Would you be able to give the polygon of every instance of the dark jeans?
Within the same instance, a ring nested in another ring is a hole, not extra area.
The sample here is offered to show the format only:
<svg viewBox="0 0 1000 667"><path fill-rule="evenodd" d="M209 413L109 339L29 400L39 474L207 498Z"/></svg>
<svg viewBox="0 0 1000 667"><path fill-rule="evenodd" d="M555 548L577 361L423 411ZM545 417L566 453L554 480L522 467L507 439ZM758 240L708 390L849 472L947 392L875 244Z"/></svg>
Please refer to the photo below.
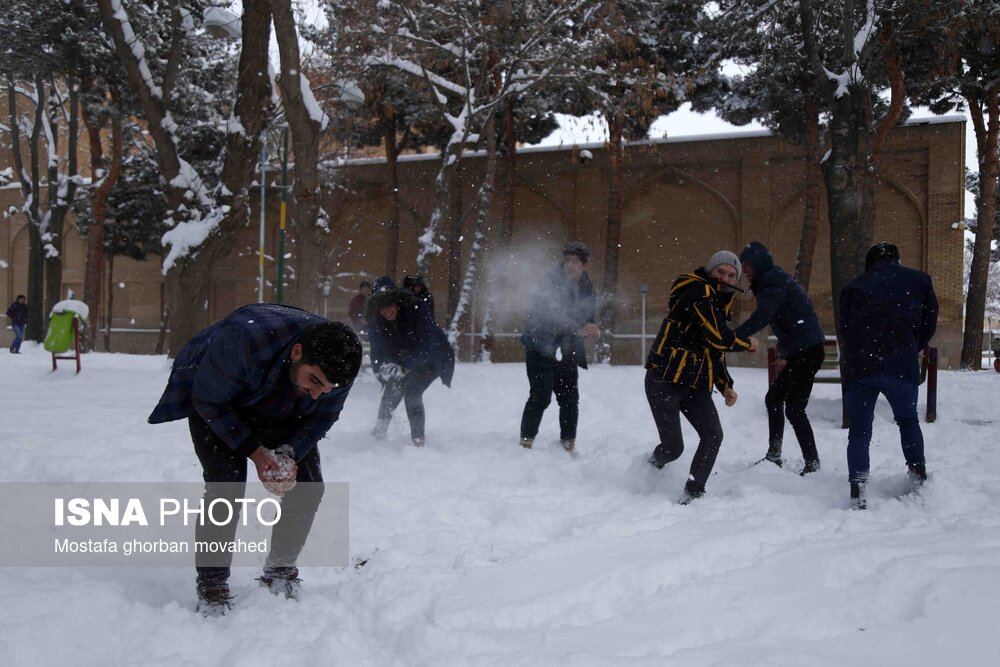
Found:
<svg viewBox="0 0 1000 667"><path fill-rule="evenodd" d="M847 453L850 482L864 482L868 481L870 465L869 451L874 413L879 393L883 394L889 403L900 432L902 450L907 464L925 464L923 438L917 411L918 385L895 378L883 376L871 376L845 386L844 400L849 422L848 444Z"/></svg>
<svg viewBox="0 0 1000 667"><path fill-rule="evenodd" d="M15 352L19 352L22 343L24 338L25 330L25 325L17 324L12 324L11 327L15 336L10 349Z"/></svg>
<svg viewBox="0 0 1000 667"><path fill-rule="evenodd" d="M401 401L403 401L410 425L411 437L416 438L425 436L425 410L422 395L434 380L436 376L431 369L412 371L400 378L384 383L382 396L378 414L378 420L388 422Z"/></svg>
<svg viewBox="0 0 1000 667"><path fill-rule="evenodd" d="M526 368L530 386L529 397L524 408L520 430L521 437L532 438L537 436L543 414L551 402L551 397L554 392L559 408L560 438L564 440L576 439L576 435L579 411L578 368L571 354L568 359L558 360L533 351L526 350Z"/></svg>
<svg viewBox="0 0 1000 667"><path fill-rule="evenodd" d="M265 568L280 568L293 566L304 545L323 494L322 475L318 448L314 447L297 465L297 485L281 499L281 520L272 529L271 548L266 561ZM198 415L189 418L189 426L196 453L202 465L205 484L204 501L206 509L212 500L224 497L231 502L242 495L247 479L248 459L228 447ZM195 554L199 585L215 585L228 582L233 554ZM234 541L239 519L239 504L231 523L217 527L210 522L196 525L195 532L196 542L229 542ZM267 448L278 448L291 428L260 429L255 434Z"/></svg>
<svg viewBox="0 0 1000 667"><path fill-rule="evenodd" d="M806 462L819 460L814 435L806 411L807 406L816 375L822 365L825 355L824 346L819 344L786 359L786 365L768 391L765 397L769 424L769 452L780 452L782 444L786 416L794 431Z"/></svg>
<svg viewBox="0 0 1000 667"><path fill-rule="evenodd" d="M680 419L681 412L699 434L699 444L692 461L689 478L686 487L690 490L702 492L714 466L723 438L723 432L711 393L694 391L687 387L658 378L655 371L649 370L645 378L645 389L648 402L659 433L660 443L654 450L652 460L660 467L679 458L684 450Z"/></svg>

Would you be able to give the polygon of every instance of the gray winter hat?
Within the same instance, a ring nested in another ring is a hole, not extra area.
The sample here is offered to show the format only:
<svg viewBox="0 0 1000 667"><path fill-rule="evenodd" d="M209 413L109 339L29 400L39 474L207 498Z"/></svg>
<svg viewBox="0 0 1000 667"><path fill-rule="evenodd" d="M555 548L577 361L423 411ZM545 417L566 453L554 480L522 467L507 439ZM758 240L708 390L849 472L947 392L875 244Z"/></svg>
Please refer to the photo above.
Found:
<svg viewBox="0 0 1000 667"><path fill-rule="evenodd" d="M713 254L706 265L706 272L710 274L716 267L722 264L727 264L736 268L738 278L742 273L742 266L740 261L736 254L727 250L720 250Z"/></svg>

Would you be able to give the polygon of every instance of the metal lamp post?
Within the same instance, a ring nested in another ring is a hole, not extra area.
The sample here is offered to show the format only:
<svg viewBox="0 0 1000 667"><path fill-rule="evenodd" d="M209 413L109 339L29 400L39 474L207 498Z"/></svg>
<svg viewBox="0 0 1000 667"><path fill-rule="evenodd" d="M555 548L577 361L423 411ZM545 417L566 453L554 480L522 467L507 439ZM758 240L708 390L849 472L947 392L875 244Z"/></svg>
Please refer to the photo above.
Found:
<svg viewBox="0 0 1000 667"><path fill-rule="evenodd" d="M641 334L640 363L641 364L645 363L646 339L646 308L647 296L649 289L648 284L642 283L639 287L641 295Z"/></svg>
<svg viewBox="0 0 1000 667"><path fill-rule="evenodd" d="M279 227L279 245L277 261L276 303L282 303L284 274L287 204L287 191L288 151L289 129L286 124L283 131L282 176ZM365 100L363 92L354 81L338 82L341 92L339 101L351 111L355 111L363 105Z"/></svg>

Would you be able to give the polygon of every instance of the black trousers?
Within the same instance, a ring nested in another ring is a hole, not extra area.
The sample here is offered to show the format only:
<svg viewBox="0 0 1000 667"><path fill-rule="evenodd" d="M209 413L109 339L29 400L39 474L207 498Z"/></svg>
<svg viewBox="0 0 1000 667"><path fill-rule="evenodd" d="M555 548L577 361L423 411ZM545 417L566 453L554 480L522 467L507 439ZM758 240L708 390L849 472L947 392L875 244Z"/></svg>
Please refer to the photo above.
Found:
<svg viewBox="0 0 1000 667"><path fill-rule="evenodd" d="M411 371L402 377L384 383L378 415L378 420L388 422L401 401L404 403L411 431L411 438L425 437L425 410L422 395L437 377L434 371L427 369L419 371Z"/></svg>
<svg viewBox="0 0 1000 667"><path fill-rule="evenodd" d="M521 437L533 438L537 436L543 415L554 393L559 407L560 438L564 440L575 439L579 413L578 368L571 354L561 361L527 349L526 354L526 367L530 388L530 393L523 412L520 431Z"/></svg>
<svg viewBox="0 0 1000 667"><path fill-rule="evenodd" d="M768 391L765 397L765 403L768 412L769 432L769 452L776 453L781 451L786 416L794 431L802 451L805 461L819 461L814 435L806 411L816 375L822 365L825 355L824 346L819 344L786 359L786 365Z"/></svg>
<svg viewBox="0 0 1000 667"><path fill-rule="evenodd" d="M684 450L680 419L682 413L699 435L699 443L692 462L686 488L690 491L703 492L716 460L723 438L723 432L711 393L694 391L687 387L658 378L655 371L649 370L646 375L645 382L646 395L660 438L660 443L653 452L652 461L660 467L679 458Z"/></svg>
<svg viewBox="0 0 1000 667"><path fill-rule="evenodd" d="M297 465L297 485L281 499L281 519L272 530L270 550L264 569L276 569L292 567L304 545L323 494L322 475L318 448L314 447ZM196 415L189 418L189 426L196 453L202 465L205 484L204 501L206 509L212 500L224 497L231 502L242 495L247 480L248 458L234 451L212 431L203 419ZM229 581L232 553L209 554L196 554L196 566L199 585L216 585ZM239 505L234 504L237 510L230 524L217 526L209 522L195 527L196 541L228 543L234 541L239 520ZM255 433L266 447L272 449L280 446L291 429L277 426L272 428L260 427ZM318 482L313 484L301 484L304 482Z"/></svg>

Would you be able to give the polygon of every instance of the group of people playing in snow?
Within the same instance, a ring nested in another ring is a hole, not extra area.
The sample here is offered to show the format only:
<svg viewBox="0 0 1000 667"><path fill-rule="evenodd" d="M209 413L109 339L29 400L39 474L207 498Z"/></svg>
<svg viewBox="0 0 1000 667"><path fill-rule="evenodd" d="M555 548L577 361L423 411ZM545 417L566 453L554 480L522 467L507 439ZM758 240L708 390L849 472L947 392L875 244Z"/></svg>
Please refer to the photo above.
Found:
<svg viewBox="0 0 1000 667"><path fill-rule="evenodd" d="M362 363L362 344L353 328L287 305L256 304L243 307L196 335L177 355L165 392L149 419L152 424L186 418L206 484L205 500L236 497L233 483L246 484L248 458L268 491L280 496L287 521L276 527L260 583L274 593L295 598L299 584L296 559L303 546L322 495L322 476L317 444L337 420ZM770 431L763 461L783 466L782 447L785 418L791 423L803 454L802 476L820 470L820 459L806 411L815 376L824 359L824 336L810 300L799 284L777 265L763 244L751 241L739 254L720 249L703 266L675 278L669 293L669 308L646 359L645 392L660 439L647 460L657 470L677 460L684 452L680 415L689 421L700 438L680 502L686 504L703 495L724 435L711 393L717 389L728 407L738 398L726 364L726 352L754 352L760 347L755 333L770 325L783 368L765 396ZM865 509L869 464L868 454L875 404L880 393L887 397L899 428L909 476L918 485L927 479L922 437L917 416L918 352L930 341L936 327L937 303L928 274L901 266L897 247L880 242L869 249L864 271L841 292L838 331L842 342L844 399L849 422L848 461L852 508ZM578 240L563 247L562 259L535 286L523 335L529 390L520 425L520 446L532 449L544 413L554 393L558 404L561 447L575 453L579 408L578 369L587 367L583 339L601 333L595 323L596 294L586 270L591 250ZM434 318L433 301L422 278L408 278L401 289L386 276L359 288L364 299L363 320L351 317L370 340L372 368L383 388L373 436L384 440L394 410L403 401L415 446L425 445L424 392L437 378L450 387L455 361L454 350ZM197 561L198 607L207 615L225 613L232 598L228 584L232 554ZM758 305L753 314L735 329L729 323L739 277L746 276ZM198 541L232 542L236 521L230 525L198 527Z"/></svg>
<svg viewBox="0 0 1000 667"><path fill-rule="evenodd" d="M825 358L825 337L810 299L797 281L778 266L764 245L753 240L738 254L724 249L713 254L705 265L676 278L669 293L668 310L646 359L645 393L660 439L649 457L648 463L659 470L678 459L684 450L680 416L685 416L700 438L680 502L684 505L703 495L724 436L711 393L717 388L727 406L735 405L738 396L726 364L726 352L755 352L760 346L755 334L769 325L777 341L780 372L764 397L768 416L767 452L761 461L783 466L782 449L786 418L796 435L804 462L800 476L820 470L820 458L806 409L816 376ZM841 291L838 332L842 341L844 401L849 424L848 457L851 507L866 510L870 444L875 404L880 393L888 399L899 428L904 456L912 483L917 487L927 479L922 435L917 414L918 353L928 344L936 328L938 305L929 274L901 266L898 247L885 242L873 245L866 254L865 271ZM526 351L526 365L531 389L521 424L521 445L530 448L536 436L541 415L555 393L559 407L560 437L563 448L574 451L578 410L577 367L587 368L581 338L600 334L594 324L594 290L585 270L590 251L578 241L564 247L562 264L539 281L523 338ZM757 306L749 318L734 329L728 324L740 275L747 277Z"/></svg>

